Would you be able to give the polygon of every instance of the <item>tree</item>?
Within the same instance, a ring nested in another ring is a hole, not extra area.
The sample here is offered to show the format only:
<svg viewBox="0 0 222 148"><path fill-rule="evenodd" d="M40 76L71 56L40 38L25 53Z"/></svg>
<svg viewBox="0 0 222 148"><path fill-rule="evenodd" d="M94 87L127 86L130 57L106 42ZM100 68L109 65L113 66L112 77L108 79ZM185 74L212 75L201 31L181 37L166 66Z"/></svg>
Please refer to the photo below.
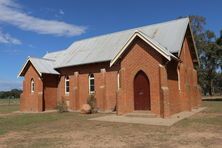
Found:
<svg viewBox="0 0 222 148"><path fill-rule="evenodd" d="M201 86L204 92L204 94L209 93L209 95L213 95L212 90L213 86L213 82L216 77L217 73L218 73L217 70L222 68L222 30L219 38L216 37L215 33L209 30L205 31L204 28L205 23L206 25L206 20L204 17L200 16L190 16L191 23L191 27L194 35L194 39L196 43L196 46L198 50L198 54L200 61L200 65L198 68L198 77L199 83Z"/></svg>
<svg viewBox="0 0 222 148"><path fill-rule="evenodd" d="M208 30L205 33L205 42L203 50L203 54L201 55L200 56L202 72L204 72L206 75L206 80L207 82L206 87L207 85L209 95L213 95L212 91L213 87L213 81L216 77L217 71L218 68L219 70L222 66L221 54L222 49L221 45L219 45L217 41L220 39L217 39L214 33Z"/></svg>
<svg viewBox="0 0 222 148"><path fill-rule="evenodd" d="M0 91L0 99L13 98L19 98L21 93L22 93L22 90L14 89L10 90L12 91Z"/></svg>

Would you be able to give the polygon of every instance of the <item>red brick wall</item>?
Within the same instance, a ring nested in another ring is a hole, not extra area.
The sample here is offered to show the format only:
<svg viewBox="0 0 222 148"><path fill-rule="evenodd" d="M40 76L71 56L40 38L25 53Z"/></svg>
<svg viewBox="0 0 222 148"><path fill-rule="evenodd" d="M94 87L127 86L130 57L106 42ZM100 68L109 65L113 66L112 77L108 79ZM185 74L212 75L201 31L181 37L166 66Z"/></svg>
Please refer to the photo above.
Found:
<svg viewBox="0 0 222 148"><path fill-rule="evenodd" d="M151 110L152 112L165 117L178 112L186 110L190 110L200 104L200 96L197 81L197 75L193 63L191 53L192 48L189 43L190 41L185 37L180 56L181 61L178 66L178 62L173 60L169 62L159 53L145 42L138 38L135 39L117 62L111 67L109 66L109 62L95 63L58 69L62 75L58 77L51 75L43 75L44 87L41 79L33 66L29 64L23 84L24 93L21 96L21 111L41 111L43 106L41 101L43 101L44 107L47 109L55 108L57 101L63 100L69 102L69 109L79 110L83 104L85 104L89 94L88 75L93 72L95 79L95 96L97 100L97 107L101 110L105 111L114 109L117 106L119 114L130 112L134 110L134 93L133 84L135 75L141 70L147 75L150 83L150 88ZM70 84L70 91L69 95L65 94L65 76L69 76ZM36 89L34 94L30 93L30 85L32 77L34 80ZM120 82L121 88L117 91L117 73L120 72ZM178 75L177 70L179 70L179 76L181 89L179 92L178 83ZM44 100L42 98L43 87L44 89Z"/></svg>
<svg viewBox="0 0 222 148"><path fill-rule="evenodd" d="M43 84L41 79L37 72L31 63L29 63L28 66L27 70L24 77L23 86L23 92L20 99L21 103L20 108L21 111L31 111L35 112L42 111L42 100ZM35 85L35 90L33 94L31 91L31 81L33 78Z"/></svg>
<svg viewBox="0 0 222 148"><path fill-rule="evenodd" d="M58 80L58 76L56 75L44 74L43 77L43 82L44 90L43 95L44 93L43 104L43 108L46 110L55 109L57 104L57 94Z"/></svg>
<svg viewBox="0 0 222 148"><path fill-rule="evenodd" d="M134 41L128 49L121 61L121 68L123 72L121 74L121 90L120 90L122 102L118 103L119 114L130 112L134 110L134 93L133 84L134 78L138 71L143 70L141 71L145 72L149 80L150 84L150 89L151 107L151 111L159 115L160 113L160 90L159 69L159 64L162 64L165 60L159 53L146 43L140 39L135 39Z"/></svg>
<svg viewBox="0 0 222 148"><path fill-rule="evenodd" d="M173 60L167 63L167 75L169 92L169 98L170 108L170 112L171 114L175 113L180 112L180 103L179 96L178 79L177 68L178 62L174 60Z"/></svg>
<svg viewBox="0 0 222 148"><path fill-rule="evenodd" d="M179 64L180 82L181 90L179 94L180 96L180 103L181 111L187 110L191 110L191 109L200 105L201 101L200 91L199 90L197 80L197 74L195 68L194 70L194 65L192 59L191 51L194 50L191 46L190 40L188 40L188 36L190 36L190 32L187 32L184 40L180 55L179 56L182 62Z"/></svg>
<svg viewBox="0 0 222 148"><path fill-rule="evenodd" d="M105 63L94 64L90 64L65 68L59 69L62 75L59 82L57 95L58 93L58 100L65 98L65 100L70 101L70 105L69 108L72 109L79 110L83 104L85 104L89 95L88 77L90 73L94 73L95 83L95 96L97 100L97 107L101 110L111 110L115 107L116 103L116 98L117 80L117 76L118 66L109 67L109 62L103 62ZM65 76L69 76L70 80L70 91L69 95L65 95L65 86L64 82ZM76 79L74 73L78 71L78 75ZM74 91L74 88L77 88L77 92ZM104 72L101 72L101 69L105 69L106 70L102 70ZM78 81L78 87L77 85L76 87L77 83L76 81Z"/></svg>

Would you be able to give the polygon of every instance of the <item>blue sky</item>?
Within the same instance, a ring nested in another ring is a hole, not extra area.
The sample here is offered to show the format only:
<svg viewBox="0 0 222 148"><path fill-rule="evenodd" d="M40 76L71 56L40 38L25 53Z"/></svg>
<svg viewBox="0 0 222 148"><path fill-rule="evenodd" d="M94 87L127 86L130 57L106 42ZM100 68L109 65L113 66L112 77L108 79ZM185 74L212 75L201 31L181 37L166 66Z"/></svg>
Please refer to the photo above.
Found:
<svg viewBox="0 0 222 148"><path fill-rule="evenodd" d="M28 56L42 57L45 53L67 48L74 41L98 35L119 31L127 29L146 25L174 19L180 16L199 15L206 17L207 21L206 28L218 32L222 29L222 21L221 12L222 0L167 0L169 1L163 0L136 0L138 1L130 0L0 0L0 82L0 90L7 90L13 88L21 88L23 78L17 78L17 75Z"/></svg>

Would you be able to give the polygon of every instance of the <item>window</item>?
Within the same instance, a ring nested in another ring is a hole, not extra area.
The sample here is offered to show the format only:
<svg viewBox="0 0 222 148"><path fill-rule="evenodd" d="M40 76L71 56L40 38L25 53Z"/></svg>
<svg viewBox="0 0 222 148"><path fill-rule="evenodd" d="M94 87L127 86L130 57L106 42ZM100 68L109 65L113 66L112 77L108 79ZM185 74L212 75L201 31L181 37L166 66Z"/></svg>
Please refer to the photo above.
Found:
<svg viewBox="0 0 222 148"><path fill-rule="evenodd" d="M69 90L70 92L69 88L70 89L69 79L68 75L66 78L65 76L65 94L69 94Z"/></svg>
<svg viewBox="0 0 222 148"><path fill-rule="evenodd" d="M117 90L121 89L120 88L120 75L118 71L117 78Z"/></svg>
<svg viewBox="0 0 222 148"><path fill-rule="evenodd" d="M177 70L178 80L178 90L180 91L181 90L180 77L180 71L178 66Z"/></svg>
<svg viewBox="0 0 222 148"><path fill-rule="evenodd" d="M31 79L31 93L34 93L35 89L35 84L33 79Z"/></svg>
<svg viewBox="0 0 222 148"><path fill-rule="evenodd" d="M89 93L92 94L95 92L95 85L94 80L94 76L95 75L91 74L89 76Z"/></svg>

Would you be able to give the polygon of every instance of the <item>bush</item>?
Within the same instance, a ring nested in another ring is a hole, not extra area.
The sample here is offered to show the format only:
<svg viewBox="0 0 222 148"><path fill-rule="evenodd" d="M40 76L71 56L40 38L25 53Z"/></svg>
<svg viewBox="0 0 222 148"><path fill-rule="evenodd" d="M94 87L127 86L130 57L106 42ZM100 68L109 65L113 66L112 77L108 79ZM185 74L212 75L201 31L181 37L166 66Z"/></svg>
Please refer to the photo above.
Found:
<svg viewBox="0 0 222 148"><path fill-rule="evenodd" d="M89 97L87 99L87 104L89 104L91 108L91 113L97 113L98 111L97 107L96 106L96 99L94 95L89 95Z"/></svg>
<svg viewBox="0 0 222 148"><path fill-rule="evenodd" d="M67 112L68 110L67 104L66 104L64 100L63 100L59 102L58 101L57 107L56 107L59 113Z"/></svg>

